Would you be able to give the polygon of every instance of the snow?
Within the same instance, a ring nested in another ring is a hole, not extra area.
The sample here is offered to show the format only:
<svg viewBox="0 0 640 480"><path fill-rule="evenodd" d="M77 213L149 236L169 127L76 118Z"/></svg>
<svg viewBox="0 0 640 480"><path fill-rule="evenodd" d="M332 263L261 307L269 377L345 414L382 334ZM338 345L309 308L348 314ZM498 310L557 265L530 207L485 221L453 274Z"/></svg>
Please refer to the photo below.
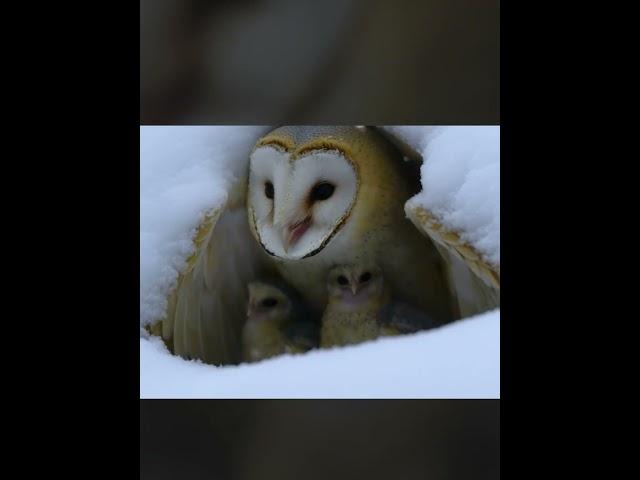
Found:
<svg viewBox="0 0 640 480"><path fill-rule="evenodd" d="M412 204L416 203L426 208L448 229L461 233L461 238L476 248L486 262L499 267L500 263L500 126L468 126L434 127L407 126L403 127L386 127L387 131L398 136L422 154L424 161L421 170L423 192L411 199Z"/></svg>
<svg viewBox="0 0 640 480"><path fill-rule="evenodd" d="M226 201L226 190L230 182L247 168L249 153L257 138L266 132L266 127L240 127L234 126L200 127L140 126L140 323L144 326L163 316L166 306L166 298L186 260L192 251L192 238L199 223L206 211Z"/></svg>
<svg viewBox="0 0 640 480"><path fill-rule="evenodd" d="M186 361L169 355L164 346L158 339L140 339L140 398L500 398L499 374L500 356L500 312L496 310L470 319L463 320L438 329L401 337L384 338L358 345L332 350L315 350L303 355L285 355L253 364L217 367L194 361Z"/></svg>
<svg viewBox="0 0 640 480"><path fill-rule="evenodd" d="M499 310L436 330L399 338L390 338L334 351L315 351L302 356L286 356L251 365L216 367L187 361L170 355L157 338L148 337L142 327L163 316L167 297L193 247L191 240L204 213L226 201L229 183L245 172L250 152L256 141L269 127L220 126L210 127L145 127L140 128L140 258L140 398L309 398L372 398L499 398ZM444 225L458 231L492 263L499 265L499 127L408 127L384 127L423 154L425 161L422 167L423 192L412 199L436 214Z"/></svg>

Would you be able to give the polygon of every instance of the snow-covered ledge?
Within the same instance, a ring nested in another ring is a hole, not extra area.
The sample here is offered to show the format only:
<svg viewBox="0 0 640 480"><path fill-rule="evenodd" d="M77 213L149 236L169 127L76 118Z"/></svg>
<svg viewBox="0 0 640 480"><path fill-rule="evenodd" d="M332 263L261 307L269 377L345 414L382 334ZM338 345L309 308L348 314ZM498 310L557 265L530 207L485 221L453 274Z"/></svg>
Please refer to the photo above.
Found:
<svg viewBox="0 0 640 480"><path fill-rule="evenodd" d="M218 367L181 359L170 354L159 339L140 339L140 398L500 398L499 370L500 364L500 312L496 310L436 330L407 336L382 338L363 344L332 350L315 350L303 355L285 355L254 364Z"/></svg>

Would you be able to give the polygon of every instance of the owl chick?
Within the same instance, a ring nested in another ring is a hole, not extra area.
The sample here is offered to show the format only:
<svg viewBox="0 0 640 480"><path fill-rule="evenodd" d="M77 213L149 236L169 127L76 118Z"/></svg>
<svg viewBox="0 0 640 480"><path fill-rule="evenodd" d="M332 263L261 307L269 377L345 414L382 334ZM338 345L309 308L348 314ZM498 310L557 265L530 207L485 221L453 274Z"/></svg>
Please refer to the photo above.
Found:
<svg viewBox="0 0 640 480"><path fill-rule="evenodd" d="M249 298L247 310L247 319L242 332L243 361L253 362L286 353L303 353L318 346L318 328L297 298L295 294L284 287L269 283L255 281L248 284Z"/></svg>
<svg viewBox="0 0 640 480"><path fill-rule="evenodd" d="M379 313L391 300L390 290L383 278L382 270L378 266L366 265L346 265L334 267L330 270L327 283L328 297L328 303L322 318L321 337L321 346L325 348L358 343L376 338L382 335L393 335L401 333L389 323L384 324L379 321Z"/></svg>

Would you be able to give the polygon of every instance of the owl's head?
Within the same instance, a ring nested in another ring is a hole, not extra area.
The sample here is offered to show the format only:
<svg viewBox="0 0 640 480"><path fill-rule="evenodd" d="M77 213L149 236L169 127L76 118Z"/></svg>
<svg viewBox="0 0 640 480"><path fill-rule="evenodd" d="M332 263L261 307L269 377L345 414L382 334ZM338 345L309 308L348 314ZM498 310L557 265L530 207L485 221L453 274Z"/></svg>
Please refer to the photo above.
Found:
<svg viewBox="0 0 640 480"><path fill-rule="evenodd" d="M287 136L267 136L259 143L251 154L248 193L248 208L250 223L260 243L267 252L278 257L288 259L301 259L318 253L340 230L348 218L357 196L359 183L357 167L338 141L333 143L320 135L316 126L313 136L301 142L286 142ZM301 140L300 130L295 130L298 134L296 140Z"/></svg>
<svg viewBox="0 0 640 480"><path fill-rule="evenodd" d="M268 283L257 281L248 283L249 295L247 309L247 320L252 321L282 321L286 320L292 311L292 302L288 295L281 289L274 285Z"/></svg>
<svg viewBox="0 0 640 480"><path fill-rule="evenodd" d="M336 266L330 269L327 281L327 286L329 298L335 303L347 307L356 307L367 304L371 301L383 298L387 292L382 271L377 265L362 263L363 264L342 265Z"/></svg>

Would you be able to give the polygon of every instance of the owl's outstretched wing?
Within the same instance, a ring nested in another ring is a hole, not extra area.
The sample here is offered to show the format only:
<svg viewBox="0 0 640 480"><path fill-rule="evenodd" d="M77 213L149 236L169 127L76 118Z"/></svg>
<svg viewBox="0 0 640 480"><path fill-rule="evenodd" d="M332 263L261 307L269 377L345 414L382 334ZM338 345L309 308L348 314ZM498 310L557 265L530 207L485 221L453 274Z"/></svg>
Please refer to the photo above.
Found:
<svg viewBox="0 0 640 480"><path fill-rule="evenodd" d="M405 203L405 213L419 231L432 240L438 250L445 261L452 290L456 294L459 312L462 317L468 316L498 307L500 303L500 267L487 262L474 246L464 241L460 232L448 229L439 221L437 216L422 205L414 196ZM397 128L393 129L380 129L381 133L395 145L402 153L407 161L413 164L421 164L424 160L421 155L407 140L397 133ZM423 127L407 127L412 130L405 132L405 137L417 136L415 137L433 136L437 129L428 130Z"/></svg>
<svg viewBox="0 0 640 480"><path fill-rule="evenodd" d="M447 265L448 275L456 295L461 316L466 317L492 309L500 306L500 268L484 261L482 257L473 246L462 240L459 233L447 229L425 208L417 203L410 200L405 204L405 211L408 217L421 232L433 241L436 247L445 260Z"/></svg>
<svg viewBox="0 0 640 480"><path fill-rule="evenodd" d="M266 256L252 237L248 226L244 194L245 182L239 182L233 188L226 203L215 208L207 214L199 226L194 240L195 252L188 260L186 269L180 274L176 287L169 296L166 316L160 323L151 328L152 332L160 334L173 353L189 359L198 359L211 364L238 363L241 357L241 330L246 317L247 283L269 272L270 264Z"/></svg>

